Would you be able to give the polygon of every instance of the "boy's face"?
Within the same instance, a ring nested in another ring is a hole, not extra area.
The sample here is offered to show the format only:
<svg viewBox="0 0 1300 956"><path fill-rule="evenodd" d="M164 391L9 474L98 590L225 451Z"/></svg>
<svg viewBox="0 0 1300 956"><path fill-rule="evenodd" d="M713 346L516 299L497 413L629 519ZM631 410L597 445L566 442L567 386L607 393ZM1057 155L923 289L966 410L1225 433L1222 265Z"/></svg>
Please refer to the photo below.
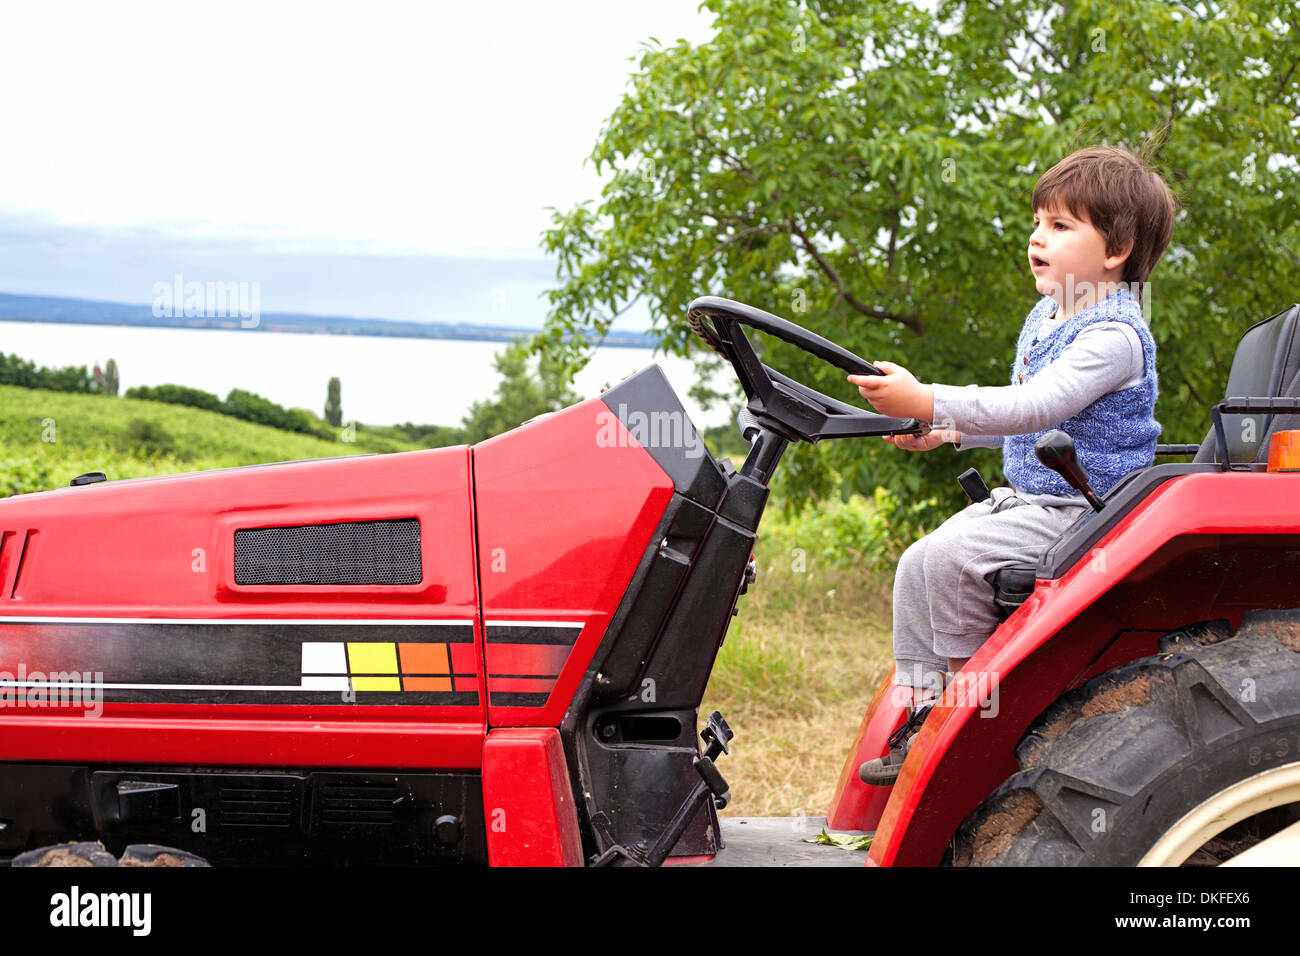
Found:
<svg viewBox="0 0 1300 956"><path fill-rule="evenodd" d="M1105 237L1081 214L1077 216L1064 209L1037 209L1034 215L1034 227L1028 244L1028 257L1038 293L1051 296L1068 309L1081 300L1096 301L1100 283L1119 281L1126 255L1107 256Z"/></svg>

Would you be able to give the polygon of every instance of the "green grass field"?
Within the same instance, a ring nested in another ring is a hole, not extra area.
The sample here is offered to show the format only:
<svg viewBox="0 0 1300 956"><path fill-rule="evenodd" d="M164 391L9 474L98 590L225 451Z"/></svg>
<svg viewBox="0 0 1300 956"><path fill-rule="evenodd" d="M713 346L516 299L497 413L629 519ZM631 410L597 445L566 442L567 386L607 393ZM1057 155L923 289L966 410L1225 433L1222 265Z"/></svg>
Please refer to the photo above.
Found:
<svg viewBox="0 0 1300 956"><path fill-rule="evenodd" d="M388 434L377 435L358 425L353 441L331 441L251 423L210 411L150 401L0 386L0 496L66 486L72 477L88 471L102 471L112 480L296 459L404 451L419 447Z"/></svg>
<svg viewBox="0 0 1300 956"><path fill-rule="evenodd" d="M720 708L737 734L731 753L719 764L734 793L728 815L818 814L825 811L847 750L874 689L891 662L889 557L899 543L880 535L888 505L854 498L785 520L772 505L760 530L758 584L742 599L705 694L701 713ZM419 447L399 440L390 430L358 427L355 441L328 441L238 420L213 412L156 402L0 386L0 496L66 486L74 475L101 470L112 480L287 460L409 450Z"/></svg>
<svg viewBox="0 0 1300 956"><path fill-rule="evenodd" d="M820 815L826 811L847 752L877 686L892 664L892 573L815 556L799 530L809 522L786 522L770 512L762 524L756 557L759 569L756 586L743 596L702 701L701 715L720 710L736 734L730 754L720 759L719 768L731 787L732 801L724 814L738 816Z"/></svg>

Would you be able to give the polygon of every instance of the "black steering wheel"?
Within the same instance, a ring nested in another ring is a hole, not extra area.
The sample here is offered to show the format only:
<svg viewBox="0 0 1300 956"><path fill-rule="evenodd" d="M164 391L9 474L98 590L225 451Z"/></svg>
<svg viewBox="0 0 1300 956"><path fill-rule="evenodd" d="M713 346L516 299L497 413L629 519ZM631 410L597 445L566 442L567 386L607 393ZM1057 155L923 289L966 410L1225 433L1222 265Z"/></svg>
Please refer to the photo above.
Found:
<svg viewBox="0 0 1300 956"><path fill-rule="evenodd" d="M930 425L913 419L891 418L849 405L784 376L760 362L741 325L775 336L851 374L883 374L876 366L832 342L786 320L746 304L720 297L704 296L689 303L688 323L710 348L731 362L748 399L748 408L762 426L791 441L815 442L821 439L900 434L923 435L930 431Z"/></svg>

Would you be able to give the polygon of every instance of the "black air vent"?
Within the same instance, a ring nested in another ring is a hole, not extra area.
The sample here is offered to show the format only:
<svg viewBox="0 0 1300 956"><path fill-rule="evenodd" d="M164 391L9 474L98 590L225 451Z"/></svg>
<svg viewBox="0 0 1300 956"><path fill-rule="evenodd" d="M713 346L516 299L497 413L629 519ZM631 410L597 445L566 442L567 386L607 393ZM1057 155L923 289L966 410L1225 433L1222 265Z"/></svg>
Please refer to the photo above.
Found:
<svg viewBox="0 0 1300 956"><path fill-rule="evenodd" d="M238 530L235 534L235 575L237 584L418 584L422 580L420 529L419 520L411 519L340 523Z"/></svg>
<svg viewBox="0 0 1300 956"><path fill-rule="evenodd" d="M221 826L271 827L287 827L291 825L296 804L295 783L290 780L276 780L258 781L247 778L236 783L221 786L219 793L219 818Z"/></svg>
<svg viewBox="0 0 1300 956"><path fill-rule="evenodd" d="M317 807L317 822L328 825L351 825L392 826L397 808L408 798L408 794L394 783L352 780L345 782L324 782L320 789Z"/></svg>
<svg viewBox="0 0 1300 956"><path fill-rule="evenodd" d="M28 555L28 551L37 533L34 529L23 532L11 532L7 531L0 533L0 567L13 566L12 574L7 576L12 583L7 596L12 599L16 596L25 559ZM5 581L0 579L0 589Z"/></svg>

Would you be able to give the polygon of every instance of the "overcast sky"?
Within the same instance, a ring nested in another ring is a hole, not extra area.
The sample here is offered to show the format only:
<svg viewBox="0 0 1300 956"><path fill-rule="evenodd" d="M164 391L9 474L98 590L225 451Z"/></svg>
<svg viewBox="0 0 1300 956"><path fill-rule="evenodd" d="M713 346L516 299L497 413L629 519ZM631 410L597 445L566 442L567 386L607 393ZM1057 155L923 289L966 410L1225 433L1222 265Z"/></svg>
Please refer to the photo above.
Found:
<svg viewBox="0 0 1300 956"><path fill-rule="evenodd" d="M6 3L0 33L0 209L77 225L166 225L192 232L360 241L385 250L451 253L507 253L533 250L546 221L542 208L596 195L598 182L583 161L625 86L639 42L650 36L707 40L711 14L696 12L697 0L633 3L590 0L350 4L223 3Z"/></svg>
<svg viewBox="0 0 1300 956"><path fill-rule="evenodd" d="M562 208L599 194L600 182L584 159L625 87L641 40L708 40L712 14L696 11L697 0L452 3L263 3L5 3L0 21L0 239L33 252L45 236L47 249L70 251L94 241L206 243L226 248L366 254L536 258L547 204ZM70 264L58 267L47 282L11 256L11 268L0 265L0 290L94 296L98 280L81 282ZM167 267L149 263L131 286L158 279ZM123 270L108 252L97 270L118 275ZM266 289L263 308L293 308Z"/></svg>

